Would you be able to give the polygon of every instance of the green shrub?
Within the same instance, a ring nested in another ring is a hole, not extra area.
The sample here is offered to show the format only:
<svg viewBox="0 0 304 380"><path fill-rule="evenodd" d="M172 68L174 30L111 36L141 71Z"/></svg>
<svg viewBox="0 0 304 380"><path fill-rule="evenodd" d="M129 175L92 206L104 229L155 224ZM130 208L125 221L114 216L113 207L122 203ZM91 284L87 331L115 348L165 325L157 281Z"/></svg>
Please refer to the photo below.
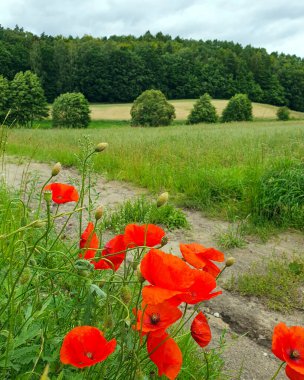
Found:
<svg viewBox="0 0 304 380"><path fill-rule="evenodd" d="M283 121L289 120L290 118L290 111L288 107L284 106L283 107L279 107L277 111L277 119Z"/></svg>
<svg viewBox="0 0 304 380"><path fill-rule="evenodd" d="M248 121L252 120L252 105L250 100L246 94L237 94L231 98L228 103L228 104L224 110L222 116L222 122L241 121Z"/></svg>
<svg viewBox="0 0 304 380"><path fill-rule="evenodd" d="M175 117L175 110L173 106L167 100L165 96L161 91L157 90L146 90L135 100L131 109L131 126L149 126L153 127L169 125Z"/></svg>
<svg viewBox="0 0 304 380"><path fill-rule="evenodd" d="M88 127L90 120L90 113L89 104L87 100L82 93L65 93L56 98L53 104L52 115L53 127L79 128L84 128Z"/></svg>
<svg viewBox="0 0 304 380"><path fill-rule="evenodd" d="M9 84L8 80L1 75L0 76L0 124L2 123L6 116L9 110L9 103L10 97Z"/></svg>
<svg viewBox="0 0 304 380"><path fill-rule="evenodd" d="M103 217L103 225L104 229L111 229L118 233L122 233L128 223L145 223L160 224L171 230L182 228L188 228L189 225L185 215L182 211L169 204L166 204L158 208L155 202L148 201L145 197L141 197L133 201L127 201L108 214Z"/></svg>
<svg viewBox="0 0 304 380"><path fill-rule="evenodd" d="M303 229L304 227L304 167L303 162L299 164L293 164L283 165L271 169L262 176L256 198L256 204L253 208L256 217L261 221L270 221L279 226L288 226Z"/></svg>
<svg viewBox="0 0 304 380"><path fill-rule="evenodd" d="M34 120L42 119L48 115L48 109L46 99L38 77L30 71L17 73L10 84L10 96L11 100L10 104L11 112L11 118L18 124L24 126L32 126Z"/></svg>
<svg viewBox="0 0 304 380"><path fill-rule="evenodd" d="M218 119L216 111L216 108L212 105L210 96L207 92L204 95L200 97L194 105L187 119L187 124L194 124L202 122L209 123L216 123Z"/></svg>

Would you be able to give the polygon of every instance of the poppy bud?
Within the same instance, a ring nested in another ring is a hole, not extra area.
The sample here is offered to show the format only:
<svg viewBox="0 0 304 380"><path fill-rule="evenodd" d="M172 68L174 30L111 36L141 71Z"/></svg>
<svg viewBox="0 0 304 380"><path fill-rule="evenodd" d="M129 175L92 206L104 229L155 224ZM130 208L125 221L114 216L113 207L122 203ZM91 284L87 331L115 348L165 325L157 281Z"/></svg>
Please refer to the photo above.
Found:
<svg viewBox="0 0 304 380"><path fill-rule="evenodd" d="M41 228L45 226L46 224L46 222L41 220L37 220L31 225L35 228Z"/></svg>
<svg viewBox="0 0 304 380"><path fill-rule="evenodd" d="M40 380L50 380L49 376L48 378L49 368L49 364L47 364L44 370L42 376L41 374Z"/></svg>
<svg viewBox="0 0 304 380"><path fill-rule="evenodd" d="M101 219L101 218L103 214L103 208L104 207L100 206L96 209L95 214L95 219L97 220Z"/></svg>
<svg viewBox="0 0 304 380"><path fill-rule="evenodd" d="M103 142L105 143L100 143L96 146L95 151L96 152L100 152L104 151L108 146L108 143L107 143Z"/></svg>
<svg viewBox="0 0 304 380"><path fill-rule="evenodd" d="M107 315L104 321L104 326L105 328L109 328L113 327L113 319L111 315Z"/></svg>
<svg viewBox="0 0 304 380"><path fill-rule="evenodd" d="M121 291L120 296L123 302L127 305L130 303L131 299L131 291L129 287L127 286L123 286L125 287L122 287Z"/></svg>
<svg viewBox="0 0 304 380"><path fill-rule="evenodd" d="M165 246L168 242L168 238L169 237L165 236L161 239L161 247Z"/></svg>
<svg viewBox="0 0 304 380"><path fill-rule="evenodd" d="M134 379L137 380L144 380L145 378L145 377L141 369L137 369L135 375Z"/></svg>
<svg viewBox="0 0 304 380"><path fill-rule="evenodd" d="M140 265L138 265L137 268L136 274L139 282L143 283L145 280L145 279L142 274L140 269Z"/></svg>
<svg viewBox="0 0 304 380"><path fill-rule="evenodd" d="M136 270L139 264L140 263L136 260L131 263L133 264L131 264L133 269Z"/></svg>
<svg viewBox="0 0 304 380"><path fill-rule="evenodd" d="M44 200L48 203L50 203L52 200L52 191L50 190L45 190L43 196L44 196Z"/></svg>
<svg viewBox="0 0 304 380"><path fill-rule="evenodd" d="M157 207L160 207L166 204L168 200L169 196L168 192L163 192L165 193L160 194L158 198L157 199Z"/></svg>
<svg viewBox="0 0 304 380"><path fill-rule="evenodd" d="M226 266L229 267L235 264L235 260L236 261L234 257L231 257L227 258L227 259L225 263Z"/></svg>
<svg viewBox="0 0 304 380"><path fill-rule="evenodd" d="M58 175L62 168L61 164L62 163L58 162L53 166L51 174L52 176L53 177Z"/></svg>
<svg viewBox="0 0 304 380"><path fill-rule="evenodd" d="M20 277L19 276L19 280L20 284L26 284L29 280L31 276L31 272L30 268L28 268L26 267L23 271Z"/></svg>

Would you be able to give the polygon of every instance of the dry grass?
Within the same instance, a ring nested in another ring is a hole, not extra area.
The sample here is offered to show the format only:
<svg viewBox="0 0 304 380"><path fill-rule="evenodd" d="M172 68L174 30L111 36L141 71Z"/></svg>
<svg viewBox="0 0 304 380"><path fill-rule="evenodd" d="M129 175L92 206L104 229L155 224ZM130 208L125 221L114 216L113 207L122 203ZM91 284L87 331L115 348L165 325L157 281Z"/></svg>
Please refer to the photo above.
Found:
<svg viewBox="0 0 304 380"><path fill-rule="evenodd" d="M92 120L130 120L130 112L131 106L130 102L125 104L91 104L91 114ZM275 119L276 115L277 107L270 105L257 103L253 103L253 113L255 118L264 119ZM191 99L187 100L173 100L169 102L175 106L176 112L177 120L185 120L187 117L195 101L196 100ZM214 100L212 101L216 108L219 115L220 115L227 104L228 100ZM291 111L291 118L304 119L304 113L293 111Z"/></svg>

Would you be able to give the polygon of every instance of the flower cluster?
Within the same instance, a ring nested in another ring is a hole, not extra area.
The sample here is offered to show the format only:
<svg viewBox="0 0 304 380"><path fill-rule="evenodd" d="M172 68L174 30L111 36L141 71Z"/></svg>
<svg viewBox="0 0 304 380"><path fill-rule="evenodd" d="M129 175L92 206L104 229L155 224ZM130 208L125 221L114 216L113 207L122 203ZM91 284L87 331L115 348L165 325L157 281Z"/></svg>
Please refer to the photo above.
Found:
<svg viewBox="0 0 304 380"><path fill-rule="evenodd" d="M125 259L128 252L138 252L133 259L133 271L139 262L138 283L140 287L136 305L133 309L134 321L132 329L138 331L141 342L144 337L149 358L156 364L159 376L165 375L168 379L173 380L178 376L182 365L182 353L174 338L185 324L183 320L194 317L190 329L191 335L200 347L204 347L208 345L211 339L211 333L207 319L200 309L200 304L222 293L216 290L216 279L221 270L213 262L224 262L224 254L212 248L207 248L196 243L179 245L182 258L160 250L167 242L164 230L156 225L150 224L139 225L135 224L127 225L123 234L117 235L101 247L98 235L97 224L103 213L99 212L94 223L89 221L85 230L81 233L79 245L79 258L86 260L91 263L95 270L103 270L118 271ZM116 350L116 339L107 341L102 331L92 326L78 326L69 331L65 337L60 352L61 363L80 368L89 367L104 360ZM79 196L77 191L73 186L59 183L54 183L46 186L43 190L52 192L52 201L58 204L79 201ZM187 304L196 305L195 310L189 318L187 312ZM173 330L172 325L178 321L178 326ZM161 206L162 202L158 201L157 206ZM150 284L144 285L145 280Z"/></svg>

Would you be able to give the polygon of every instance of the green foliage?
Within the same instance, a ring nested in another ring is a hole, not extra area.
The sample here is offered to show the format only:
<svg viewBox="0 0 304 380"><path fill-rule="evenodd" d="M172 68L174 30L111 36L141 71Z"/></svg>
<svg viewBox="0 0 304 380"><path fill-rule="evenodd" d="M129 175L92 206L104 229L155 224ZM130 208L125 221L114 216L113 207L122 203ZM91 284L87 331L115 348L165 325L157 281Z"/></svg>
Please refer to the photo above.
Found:
<svg viewBox="0 0 304 380"><path fill-rule="evenodd" d="M77 128L87 128L89 124L90 120L90 115L89 104L87 100L82 93L67 93L61 95L55 99L52 109L52 122L54 127Z"/></svg>
<svg viewBox="0 0 304 380"><path fill-rule="evenodd" d="M290 111L288 107L284 106L279 108L278 107L277 114L277 119L282 121L286 121L290 119Z"/></svg>
<svg viewBox="0 0 304 380"><path fill-rule="evenodd" d="M272 218L266 219L257 207L257 199L260 195L261 177L284 160L301 160L304 155L303 137L304 129L304 121L291 121L282 127L282 122L254 122L247 129L245 123L220 124L216 125L207 125L203 128L199 125L188 126L178 125L167 128L134 128L131 134L128 126L115 127L115 120L112 128L88 130L96 142L101 141L109 141L109 147L102 159L94 161L94 170L105 175L110 179L130 181L155 193L164 188L177 200L179 205L201 210L206 214L234 221L237 216L241 220L250 215L249 220L266 231L273 225ZM29 157L46 162L60 161L69 166L78 165L74 154L78 152L77 142L83 135L83 130L61 130L55 131L51 129L39 130L12 129L5 149L9 154ZM287 213L284 226L295 226L294 221L288 219Z"/></svg>
<svg viewBox="0 0 304 380"><path fill-rule="evenodd" d="M225 249L240 248L244 248L242 247L246 246L246 241L244 237L244 227L242 223L235 223L237 224L230 225L227 229L227 230L218 234L217 239L219 246Z"/></svg>
<svg viewBox="0 0 304 380"><path fill-rule="evenodd" d="M182 228L189 228L189 225L185 215L182 211L169 204L166 204L158 208L155 202L148 201L145 197L141 197L133 201L127 201L117 207L118 208L103 217L103 225L105 229L110 229L118 233L122 233L128 223L146 223L159 224L171 230Z"/></svg>
<svg viewBox="0 0 304 380"><path fill-rule="evenodd" d="M175 111L173 106L167 102L165 95L161 91L157 90L146 90L135 100L131 109L131 126L149 126L153 127L169 125L175 117Z"/></svg>
<svg viewBox="0 0 304 380"><path fill-rule="evenodd" d="M8 80L2 76L0 74L0 125L1 125L9 110L10 97L9 84Z"/></svg>
<svg viewBox="0 0 304 380"><path fill-rule="evenodd" d="M251 268L249 272L239 274L238 277L233 277L224 285L227 289L238 292L242 295L259 297L258 298L263 300L270 309L288 312L294 309L304 309L304 300L300 290L304 285L304 262L303 257L288 258L284 256L282 257L274 257L265 262L265 260Z"/></svg>
<svg viewBox="0 0 304 380"><path fill-rule="evenodd" d="M208 123L216 123L218 119L216 111L216 109L213 104L212 106L211 99L211 98L209 94L205 93L206 94L202 95L194 105L187 119L187 124L194 124L203 122Z"/></svg>
<svg viewBox="0 0 304 380"><path fill-rule="evenodd" d="M37 75L32 73L31 71L17 73L10 84L10 99L11 117L18 125L27 126L32 126L34 120L39 120L47 116L48 116L48 109L44 93Z"/></svg>
<svg viewBox="0 0 304 380"><path fill-rule="evenodd" d="M251 102L246 94L237 94L230 99L228 104L224 110L222 116L222 122L241 121L248 121L252 120L252 106Z"/></svg>
<svg viewBox="0 0 304 380"><path fill-rule="evenodd" d="M302 163L288 162L276 166L268 171L261 177L255 200L255 204L253 207L255 217L262 222L270 221L279 226L292 226L300 229L304 229L304 200L303 196L304 192L304 166Z"/></svg>

